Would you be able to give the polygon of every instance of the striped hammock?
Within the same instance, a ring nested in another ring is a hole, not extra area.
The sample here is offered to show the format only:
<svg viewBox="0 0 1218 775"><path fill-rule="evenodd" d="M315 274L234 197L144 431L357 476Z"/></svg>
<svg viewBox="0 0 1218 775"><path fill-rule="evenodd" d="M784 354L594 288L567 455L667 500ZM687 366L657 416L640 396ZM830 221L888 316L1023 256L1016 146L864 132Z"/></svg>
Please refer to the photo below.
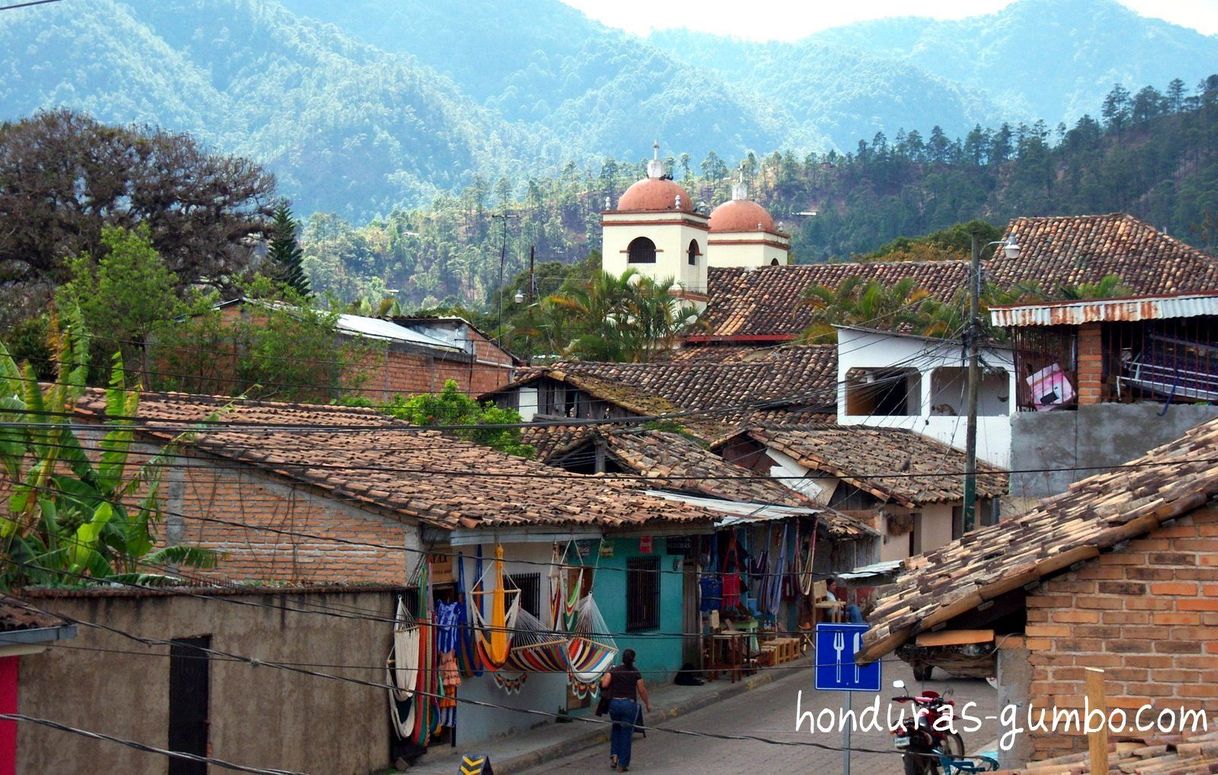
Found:
<svg viewBox="0 0 1218 775"><path fill-rule="evenodd" d="M517 612L510 650L503 667L523 672L537 672L560 673L567 672L567 639L563 634L546 628L543 623L527 610L521 608Z"/></svg>
<svg viewBox="0 0 1218 775"><path fill-rule="evenodd" d="M609 632L608 627L590 592L578 603L576 620L568 639L566 653L567 667L571 688L578 697L598 694L600 678L612 665L619 651L618 647Z"/></svg>

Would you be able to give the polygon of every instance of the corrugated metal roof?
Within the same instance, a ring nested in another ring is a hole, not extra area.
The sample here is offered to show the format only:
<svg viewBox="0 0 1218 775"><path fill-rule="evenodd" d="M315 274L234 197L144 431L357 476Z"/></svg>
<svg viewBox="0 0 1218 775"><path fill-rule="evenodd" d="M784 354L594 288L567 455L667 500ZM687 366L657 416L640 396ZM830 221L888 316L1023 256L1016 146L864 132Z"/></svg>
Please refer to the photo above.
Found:
<svg viewBox="0 0 1218 775"><path fill-rule="evenodd" d="M382 319L348 314L340 314L335 327L341 332L354 335L393 341L405 342L450 351L463 351L463 348L400 325Z"/></svg>
<svg viewBox="0 0 1218 775"><path fill-rule="evenodd" d="M1218 315L1218 293L1158 296L1064 302L1054 302L996 307L990 309L991 324L1006 328L1054 326L1074 326L1095 322L1130 322L1176 318L1188 318L1207 315Z"/></svg>

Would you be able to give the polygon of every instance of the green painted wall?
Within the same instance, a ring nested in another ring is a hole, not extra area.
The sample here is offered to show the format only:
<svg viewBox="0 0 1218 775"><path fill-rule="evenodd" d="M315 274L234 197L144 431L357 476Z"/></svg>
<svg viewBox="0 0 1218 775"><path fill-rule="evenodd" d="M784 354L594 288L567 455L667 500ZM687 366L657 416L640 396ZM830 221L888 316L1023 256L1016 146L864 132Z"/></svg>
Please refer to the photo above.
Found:
<svg viewBox="0 0 1218 775"><path fill-rule="evenodd" d="M666 538L654 537L652 553L646 554L639 552L640 538L607 539L606 544L613 545L613 557L601 557L595 584L595 598L610 631L621 634L616 636L616 642L620 649L633 648L637 653L636 664L649 682L656 683L666 680L671 676L650 672L660 670L672 674L680 669L682 662L682 626L683 576L678 565L678 572L673 572L674 562L679 561L681 556L667 554ZM659 629L626 634L626 559L639 556L658 556L660 560L660 586Z"/></svg>

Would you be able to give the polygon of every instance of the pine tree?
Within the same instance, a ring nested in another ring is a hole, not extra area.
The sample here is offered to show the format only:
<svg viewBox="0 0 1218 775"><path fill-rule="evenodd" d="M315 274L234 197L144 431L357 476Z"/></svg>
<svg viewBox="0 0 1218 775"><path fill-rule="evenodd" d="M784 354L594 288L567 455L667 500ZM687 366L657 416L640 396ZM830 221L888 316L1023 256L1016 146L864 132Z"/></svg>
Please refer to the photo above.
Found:
<svg viewBox="0 0 1218 775"><path fill-rule="evenodd" d="M310 283L302 268L302 251L297 239L298 224L285 202L276 207L272 217L271 239L268 248L268 270L272 278L303 296L311 295Z"/></svg>

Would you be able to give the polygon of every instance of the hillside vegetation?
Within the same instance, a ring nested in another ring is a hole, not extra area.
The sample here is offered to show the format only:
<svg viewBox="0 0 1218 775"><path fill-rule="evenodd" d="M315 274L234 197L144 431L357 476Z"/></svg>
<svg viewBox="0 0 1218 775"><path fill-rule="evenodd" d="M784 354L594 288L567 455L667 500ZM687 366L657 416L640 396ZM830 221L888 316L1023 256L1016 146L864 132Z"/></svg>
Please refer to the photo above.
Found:
<svg viewBox="0 0 1218 775"><path fill-rule="evenodd" d="M1015 216L1128 212L1212 253L1218 242L1218 75L1187 89L1178 79L1162 91L1150 86L1133 93L1115 88L1098 108L1099 119L1085 115L1071 127L1050 128L1043 123L978 127L956 139L935 128L927 137L914 130L860 141L850 153L747 155L742 165L752 193L792 234L796 261L807 263L863 255L898 237L921 235L980 217L999 227ZM512 181L481 179L458 194L439 196L426 208L399 210L360 226L328 214L314 214L304 229L305 266L315 289L332 291L343 298L376 301L388 295L406 307L443 305L488 306L498 283L500 254L504 254L506 279L526 269L531 247L546 271L539 281L541 294L553 292L565 275L552 263L570 264L599 248L601 210L644 174L642 165L607 159L596 175L570 165L557 177L527 179L524 198L514 197ZM669 169L696 199L715 204L726 201L734 174L713 151L699 161L684 155L668 158ZM513 216L506 222L492 217L505 209ZM508 299L520 279L505 282Z"/></svg>

